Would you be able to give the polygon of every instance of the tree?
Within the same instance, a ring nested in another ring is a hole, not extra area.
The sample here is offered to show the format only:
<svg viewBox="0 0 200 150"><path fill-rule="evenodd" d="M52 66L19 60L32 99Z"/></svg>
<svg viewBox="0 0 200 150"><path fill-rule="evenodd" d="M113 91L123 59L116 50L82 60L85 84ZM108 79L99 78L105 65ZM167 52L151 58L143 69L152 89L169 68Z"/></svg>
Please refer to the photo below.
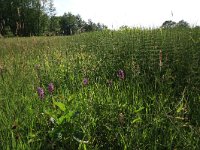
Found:
<svg viewBox="0 0 200 150"><path fill-rule="evenodd" d="M189 23L185 22L187 21L182 20L177 23L173 21L169 20L167 21L166 21L162 24L161 28L189 28L189 26L190 28Z"/></svg>
<svg viewBox="0 0 200 150"><path fill-rule="evenodd" d="M175 22L171 20L169 20L165 21L162 25L161 28L174 28L176 26L176 22Z"/></svg>
<svg viewBox="0 0 200 150"><path fill-rule="evenodd" d="M176 27L181 28L189 28L189 23L185 22L187 21L182 20L180 21L176 24Z"/></svg>
<svg viewBox="0 0 200 150"><path fill-rule="evenodd" d="M197 29L200 29L200 26L196 26L193 28Z"/></svg>
<svg viewBox="0 0 200 150"><path fill-rule="evenodd" d="M97 28L100 32L101 31L108 28L107 27L107 26L103 24L99 23L97 23Z"/></svg>
<svg viewBox="0 0 200 150"><path fill-rule="evenodd" d="M19 36L42 35L53 35L57 34L61 32L65 35L70 35L84 32L97 31L107 28L105 25L99 23L95 23L90 20L86 22L82 19L80 15L74 15L71 13L66 13L62 16L55 16L55 9L54 5L53 0L0 0L0 36L15 36L13 35Z"/></svg>
<svg viewBox="0 0 200 150"><path fill-rule="evenodd" d="M80 14L76 15L77 24L78 30L77 28L77 33L80 33L85 32L84 25L85 27L86 22L83 20L82 19L80 15L78 15Z"/></svg>
<svg viewBox="0 0 200 150"><path fill-rule="evenodd" d="M0 0L0 34L5 35L9 32L10 32L14 35L20 36L39 35L45 32L49 31L49 24L50 16L53 16L54 14L55 9L53 5L53 0Z"/></svg>
<svg viewBox="0 0 200 150"><path fill-rule="evenodd" d="M76 33L78 29L78 22L76 18L76 16L69 12L70 13L63 13L65 14L61 17L60 24L61 30L64 35L71 35Z"/></svg>
<svg viewBox="0 0 200 150"><path fill-rule="evenodd" d="M98 28L96 24L93 22L92 21L90 18L85 26L85 28L86 32L97 31Z"/></svg>
<svg viewBox="0 0 200 150"><path fill-rule="evenodd" d="M52 16L50 19L50 30L49 28L50 34L57 35L60 33L60 25L61 17L57 16Z"/></svg>

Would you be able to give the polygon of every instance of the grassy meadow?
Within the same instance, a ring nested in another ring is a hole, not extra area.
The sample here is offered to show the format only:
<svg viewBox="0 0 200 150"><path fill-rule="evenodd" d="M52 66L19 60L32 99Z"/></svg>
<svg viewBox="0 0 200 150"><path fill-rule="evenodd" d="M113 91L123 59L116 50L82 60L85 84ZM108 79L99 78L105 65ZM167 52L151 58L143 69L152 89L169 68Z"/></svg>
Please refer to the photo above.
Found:
<svg viewBox="0 0 200 150"><path fill-rule="evenodd" d="M128 29L120 31L107 31L88 33L72 36L48 37L4 38L0 39L0 150L45 149L57 149L61 150L72 149L96 150L101 149L125 150L140 149L167 149L171 150L180 149L200 149L200 29Z"/></svg>

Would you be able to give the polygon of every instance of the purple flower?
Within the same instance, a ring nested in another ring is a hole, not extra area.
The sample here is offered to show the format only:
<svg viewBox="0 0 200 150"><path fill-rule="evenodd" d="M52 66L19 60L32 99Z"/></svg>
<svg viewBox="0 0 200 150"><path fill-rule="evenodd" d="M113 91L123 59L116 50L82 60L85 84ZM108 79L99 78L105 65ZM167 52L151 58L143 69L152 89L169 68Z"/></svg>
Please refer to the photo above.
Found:
<svg viewBox="0 0 200 150"><path fill-rule="evenodd" d="M40 98L41 99L45 98L44 97L44 92L43 88L39 87L37 89L38 95Z"/></svg>
<svg viewBox="0 0 200 150"><path fill-rule="evenodd" d="M121 70L118 70L117 75L119 78L123 80L125 78L125 74L123 70L119 69Z"/></svg>
<svg viewBox="0 0 200 150"><path fill-rule="evenodd" d="M48 88L49 93L51 93L52 94L54 90L54 86L53 83L49 83Z"/></svg>
<svg viewBox="0 0 200 150"><path fill-rule="evenodd" d="M89 81L88 78L84 78L83 81L83 85L88 85Z"/></svg>

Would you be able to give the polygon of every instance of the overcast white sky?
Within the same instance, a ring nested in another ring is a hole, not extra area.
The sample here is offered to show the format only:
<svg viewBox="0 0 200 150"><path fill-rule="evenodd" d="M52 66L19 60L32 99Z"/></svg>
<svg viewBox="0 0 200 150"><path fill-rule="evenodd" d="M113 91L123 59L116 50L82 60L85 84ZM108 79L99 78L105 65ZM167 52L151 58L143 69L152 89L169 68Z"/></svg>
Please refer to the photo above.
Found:
<svg viewBox="0 0 200 150"><path fill-rule="evenodd" d="M143 27L154 27L161 26L164 21L168 20L172 20L177 22L183 19L184 20L193 25L200 25L200 0L54 0L54 4L56 8L57 15L62 15L66 12L70 12L75 15L80 14L83 20L87 21L88 19L92 19L93 22L98 22L103 23L110 28L117 28L123 25Z"/></svg>

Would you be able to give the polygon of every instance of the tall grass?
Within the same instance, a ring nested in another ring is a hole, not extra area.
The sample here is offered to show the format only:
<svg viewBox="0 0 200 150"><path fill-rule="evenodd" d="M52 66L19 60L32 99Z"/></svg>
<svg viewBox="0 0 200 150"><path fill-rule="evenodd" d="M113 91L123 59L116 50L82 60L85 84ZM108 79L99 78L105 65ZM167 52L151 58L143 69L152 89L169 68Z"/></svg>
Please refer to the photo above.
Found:
<svg viewBox="0 0 200 150"><path fill-rule="evenodd" d="M197 29L169 29L165 30L157 29L132 29L134 30L114 31L108 31L89 33L67 37L40 37L0 39L0 149L199 149L200 119L200 43L200 31ZM45 93L44 98L40 99L37 92L38 87L43 88ZM54 92L48 92L48 87L49 83L53 83L54 87ZM120 77L119 70L124 74L124 78Z"/></svg>

